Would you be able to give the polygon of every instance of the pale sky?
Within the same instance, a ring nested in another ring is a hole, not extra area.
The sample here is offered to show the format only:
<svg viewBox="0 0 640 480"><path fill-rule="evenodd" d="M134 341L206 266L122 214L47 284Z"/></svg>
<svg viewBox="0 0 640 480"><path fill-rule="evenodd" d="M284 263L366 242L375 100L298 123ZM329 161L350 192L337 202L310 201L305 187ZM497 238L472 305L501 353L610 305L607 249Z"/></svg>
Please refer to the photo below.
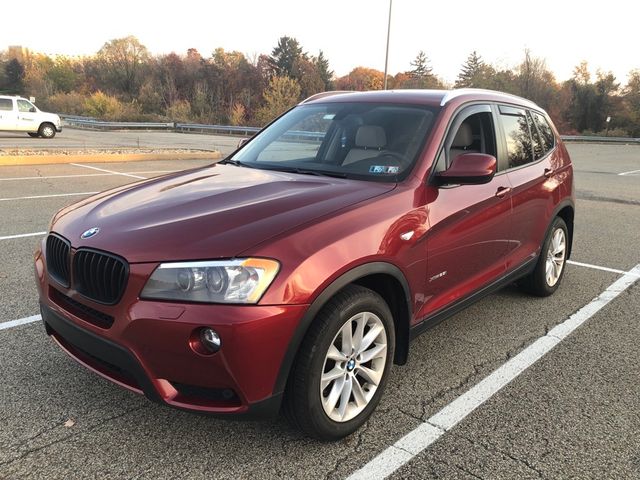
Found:
<svg viewBox="0 0 640 480"><path fill-rule="evenodd" d="M18 2L14 0L3 0L3 21L0 30L0 51L10 45L21 45L43 53L77 55L93 54L108 40L133 34L154 54L171 52L184 53L191 47L197 48L204 57L218 47L247 54L270 53L281 35L296 37L309 54L316 55L321 48L329 60L331 67L339 77L359 65L383 70L389 0L316 0L312 2L288 0L182 1L110 0L103 2L72 0ZM569 78L574 67L583 59L588 61L593 72L598 68L612 71L623 83L630 69L640 68L638 25L640 5L636 0L597 2L550 0L523 1L473 0L441 1L393 0L389 73L410 70L410 61L423 49L431 60L435 73L450 82L454 81L461 65L472 50L477 50L485 60L499 66L512 67L519 62L526 47L536 56L544 57L559 81Z"/></svg>

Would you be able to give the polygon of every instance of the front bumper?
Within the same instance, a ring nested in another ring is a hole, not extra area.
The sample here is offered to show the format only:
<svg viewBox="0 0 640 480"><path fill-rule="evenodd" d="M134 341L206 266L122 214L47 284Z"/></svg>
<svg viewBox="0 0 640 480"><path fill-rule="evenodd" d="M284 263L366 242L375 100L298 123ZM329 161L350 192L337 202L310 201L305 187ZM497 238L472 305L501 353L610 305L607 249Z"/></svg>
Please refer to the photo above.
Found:
<svg viewBox="0 0 640 480"><path fill-rule="evenodd" d="M57 133L61 133L62 131L62 126L60 125L56 125L55 128Z"/></svg>
<svg viewBox="0 0 640 480"><path fill-rule="evenodd" d="M287 348L295 330L306 309L307 305L261 306L183 304L140 300L138 296L146 267L131 265L130 280L124 297L117 306L109 307L93 303L72 290L65 289L48 278L42 253L36 255L36 274L40 297L42 317L48 334L74 359L89 369L123 387L146 396L151 400L182 409L217 414L247 414L253 416L266 416L278 413L282 392L274 389ZM193 349L190 343L194 330L207 326L217 331L222 340L222 348L215 354L204 355ZM95 321L96 313L111 315L114 320L112 325L106 328Z"/></svg>

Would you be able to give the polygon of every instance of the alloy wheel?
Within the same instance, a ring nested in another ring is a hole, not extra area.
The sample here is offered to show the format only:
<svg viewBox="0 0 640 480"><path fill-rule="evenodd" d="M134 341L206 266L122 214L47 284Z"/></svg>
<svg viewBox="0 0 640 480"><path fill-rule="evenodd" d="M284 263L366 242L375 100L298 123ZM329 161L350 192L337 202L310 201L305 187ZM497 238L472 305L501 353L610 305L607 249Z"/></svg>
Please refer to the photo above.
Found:
<svg viewBox="0 0 640 480"><path fill-rule="evenodd" d="M552 287L557 283L561 275L564 266L566 253L566 236L564 230L561 228L557 228L554 232L547 251L546 268L546 274L545 276L547 284Z"/></svg>
<svg viewBox="0 0 640 480"><path fill-rule="evenodd" d="M330 419L339 422L346 422L354 418L364 410L373 397L382 379L386 363L387 349L387 336L383 322L377 315L371 312L360 312L345 322L333 339L325 356L320 383L321 402L325 412Z"/></svg>

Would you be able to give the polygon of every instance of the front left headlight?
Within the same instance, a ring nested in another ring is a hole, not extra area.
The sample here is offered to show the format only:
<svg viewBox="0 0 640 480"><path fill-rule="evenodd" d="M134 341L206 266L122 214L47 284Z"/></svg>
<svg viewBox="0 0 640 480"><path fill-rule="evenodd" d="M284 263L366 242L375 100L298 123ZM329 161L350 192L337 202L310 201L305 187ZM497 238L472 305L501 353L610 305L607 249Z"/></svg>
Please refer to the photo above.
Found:
<svg viewBox="0 0 640 480"><path fill-rule="evenodd" d="M258 302L275 277L279 269L279 263L275 260L259 258L247 258L230 260L164 263L158 266L147 282L141 294L141 299L152 299L186 301L209 303L237 303L254 304Z"/></svg>

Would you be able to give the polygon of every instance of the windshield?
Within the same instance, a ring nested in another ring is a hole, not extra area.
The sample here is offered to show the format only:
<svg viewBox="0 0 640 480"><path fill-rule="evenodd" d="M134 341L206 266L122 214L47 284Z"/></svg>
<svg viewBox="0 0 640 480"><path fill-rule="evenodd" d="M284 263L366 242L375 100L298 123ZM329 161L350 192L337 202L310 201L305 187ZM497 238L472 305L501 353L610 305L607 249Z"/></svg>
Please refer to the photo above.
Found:
<svg viewBox="0 0 640 480"><path fill-rule="evenodd" d="M409 174L420 152L434 119L436 109L423 106L365 103L329 103L298 106L262 131L245 146L228 160L248 167L388 182L395 182L403 179Z"/></svg>

